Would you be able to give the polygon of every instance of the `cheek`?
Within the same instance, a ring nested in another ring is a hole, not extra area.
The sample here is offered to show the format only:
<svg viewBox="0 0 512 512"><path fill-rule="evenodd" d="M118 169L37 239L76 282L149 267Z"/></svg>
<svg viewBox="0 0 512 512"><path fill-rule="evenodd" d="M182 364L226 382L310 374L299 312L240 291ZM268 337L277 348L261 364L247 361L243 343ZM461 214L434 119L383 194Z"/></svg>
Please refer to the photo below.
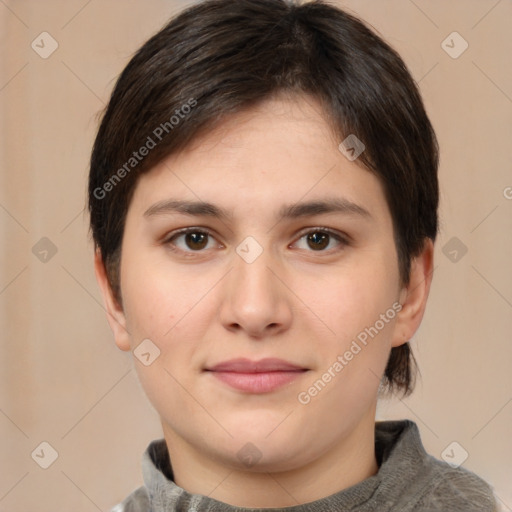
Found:
<svg viewBox="0 0 512 512"><path fill-rule="evenodd" d="M158 356L147 366L141 363L134 352L134 364L141 384L148 398L157 411L163 411L180 409L190 415L196 412L194 403L183 389L191 389L191 380L195 375L194 369L197 365L195 353L203 338L205 326L209 317L208 300L200 300L207 292L209 287L178 274L162 271L163 267L131 261L132 266L128 267L124 276L125 304L125 313L133 352L143 340L149 339L157 348Z"/></svg>
<svg viewBox="0 0 512 512"><path fill-rule="evenodd" d="M330 327L329 333L317 343L315 351L319 357L315 378L322 395L316 406L331 408L341 414L347 410L359 411L362 415L364 408L375 396L388 359L396 316L396 302L398 298L398 273L392 270L388 259L384 257L366 261L361 260L357 265L351 266L349 272L339 272L337 278L329 280L329 286L325 287L322 294L318 293L315 308L321 313L323 322Z"/></svg>
<svg viewBox="0 0 512 512"><path fill-rule="evenodd" d="M190 315L194 315L201 298L205 297L212 285L208 278L184 272L179 272L168 265L161 264L151 261L145 262L143 258L133 259L126 262L125 271L122 276L123 294L125 298L125 311L128 327L131 333L156 338L166 345L172 339L175 332L180 329L181 325L187 323Z"/></svg>
<svg viewBox="0 0 512 512"><path fill-rule="evenodd" d="M207 332L217 309L212 302L213 293L209 293L217 279L191 271L187 273L174 271L169 265L144 263L142 259L138 261L131 260L131 266L126 265L124 279L126 295L125 313L133 350L145 339L151 340L157 347L158 356L150 366L145 366L136 360L134 362L141 384L154 407L159 411L164 410L172 404L171 410L176 407L190 407L190 414L194 412L193 404L181 386L192 390L197 369L201 366Z"/></svg>
<svg viewBox="0 0 512 512"><path fill-rule="evenodd" d="M315 298L310 301L312 309L330 330L330 334L343 343L354 338L366 328L374 325L376 321L392 307L398 296L397 277L394 272L389 271L385 264L378 261L368 265L353 266L346 272L340 271L337 277L331 277L327 283L315 287L315 292L309 295ZM379 325L379 331L386 335L390 333L394 316L393 311L384 326Z"/></svg>

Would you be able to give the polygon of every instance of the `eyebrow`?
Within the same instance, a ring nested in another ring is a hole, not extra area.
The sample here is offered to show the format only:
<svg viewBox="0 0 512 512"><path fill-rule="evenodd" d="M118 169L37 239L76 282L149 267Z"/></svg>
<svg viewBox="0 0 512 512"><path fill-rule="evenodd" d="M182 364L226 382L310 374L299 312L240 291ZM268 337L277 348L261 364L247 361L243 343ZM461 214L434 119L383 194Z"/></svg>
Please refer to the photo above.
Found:
<svg viewBox="0 0 512 512"><path fill-rule="evenodd" d="M277 220L293 219L328 213L341 213L347 215L354 215L369 219L373 218L369 211L363 207L347 199L341 198L325 198L327 199L303 202L287 205L281 207L277 216ZM176 200L170 199L157 202L146 210L142 216L147 217L176 213L194 216L206 216L221 219L229 220L232 216L232 212L211 203L202 201L196 201Z"/></svg>

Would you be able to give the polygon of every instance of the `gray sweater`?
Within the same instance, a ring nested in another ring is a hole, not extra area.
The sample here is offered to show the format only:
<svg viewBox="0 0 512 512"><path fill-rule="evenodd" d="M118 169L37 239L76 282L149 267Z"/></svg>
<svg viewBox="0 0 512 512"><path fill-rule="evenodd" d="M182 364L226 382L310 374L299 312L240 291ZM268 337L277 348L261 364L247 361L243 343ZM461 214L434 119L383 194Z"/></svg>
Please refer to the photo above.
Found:
<svg viewBox="0 0 512 512"><path fill-rule="evenodd" d="M313 502L285 508L269 508L257 509L236 507L202 495L191 494L173 483L173 475L165 440L152 441L144 454L142 464L145 486L138 488L111 512L257 512L283 511L290 512L322 512L326 511L341 512L496 512L498 509L490 486L476 475L461 467L455 468L427 454L424 450L416 424L409 420L376 422L375 433L375 449L379 470L376 474L355 485Z"/></svg>

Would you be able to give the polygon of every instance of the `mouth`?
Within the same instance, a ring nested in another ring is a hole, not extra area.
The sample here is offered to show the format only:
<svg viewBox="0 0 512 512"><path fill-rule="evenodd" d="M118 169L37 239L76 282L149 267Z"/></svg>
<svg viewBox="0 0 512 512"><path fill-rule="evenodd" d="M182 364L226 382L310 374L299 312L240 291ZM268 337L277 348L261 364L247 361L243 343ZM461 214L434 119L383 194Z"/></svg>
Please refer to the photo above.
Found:
<svg viewBox="0 0 512 512"><path fill-rule="evenodd" d="M305 368L284 360L273 358L268 358L257 361L253 361L241 358L226 361L205 369L208 372L214 377L230 387L242 392L256 394L267 393L275 390L297 379L310 369Z"/></svg>

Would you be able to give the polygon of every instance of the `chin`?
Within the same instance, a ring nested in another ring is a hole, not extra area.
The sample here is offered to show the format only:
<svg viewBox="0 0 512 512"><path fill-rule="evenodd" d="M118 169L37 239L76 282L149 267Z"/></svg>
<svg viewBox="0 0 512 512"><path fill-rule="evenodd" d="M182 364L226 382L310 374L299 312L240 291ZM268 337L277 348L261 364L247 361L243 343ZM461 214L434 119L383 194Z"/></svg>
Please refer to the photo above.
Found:
<svg viewBox="0 0 512 512"><path fill-rule="evenodd" d="M245 442L241 447L235 446L233 451L221 453L217 453L217 457L224 459L226 465L230 466L235 470L252 472L257 473L273 473L290 471L307 464L306 458L301 446L291 442L281 443L276 447L276 443L267 441L252 442L252 441Z"/></svg>
<svg viewBox="0 0 512 512"><path fill-rule="evenodd" d="M240 424L237 428L227 429L234 436L224 443L211 444L210 448L217 451L216 457L224 459L225 463L239 470L258 472L278 472L292 470L307 463L309 459L314 459L316 450L321 452L323 447L316 447L315 437L305 438L297 432L298 425L291 429L281 425L276 428L279 422L262 422L258 425L247 425L243 428Z"/></svg>

